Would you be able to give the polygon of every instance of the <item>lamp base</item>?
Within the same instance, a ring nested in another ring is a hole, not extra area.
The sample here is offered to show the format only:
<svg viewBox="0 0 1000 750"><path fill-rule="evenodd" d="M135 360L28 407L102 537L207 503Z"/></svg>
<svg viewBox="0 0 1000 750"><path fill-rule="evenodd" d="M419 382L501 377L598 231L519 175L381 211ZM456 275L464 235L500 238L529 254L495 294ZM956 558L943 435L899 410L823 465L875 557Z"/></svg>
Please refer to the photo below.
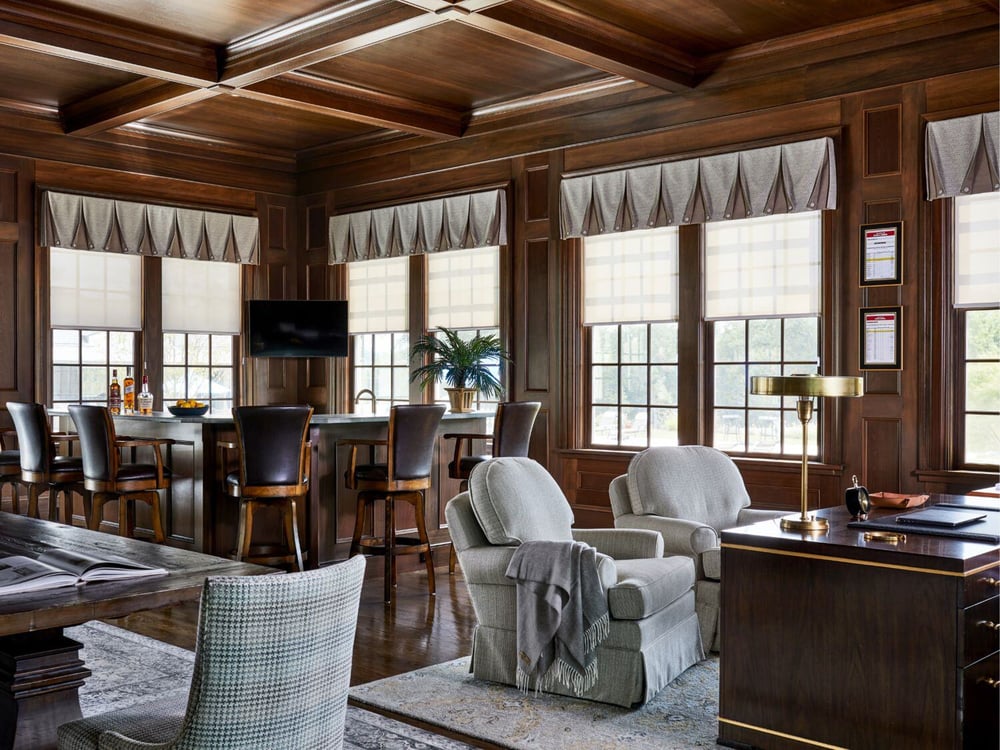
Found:
<svg viewBox="0 0 1000 750"><path fill-rule="evenodd" d="M782 530L810 533L827 533L829 530L829 524L828 519L805 516L803 517L788 517L780 519L780 526Z"/></svg>

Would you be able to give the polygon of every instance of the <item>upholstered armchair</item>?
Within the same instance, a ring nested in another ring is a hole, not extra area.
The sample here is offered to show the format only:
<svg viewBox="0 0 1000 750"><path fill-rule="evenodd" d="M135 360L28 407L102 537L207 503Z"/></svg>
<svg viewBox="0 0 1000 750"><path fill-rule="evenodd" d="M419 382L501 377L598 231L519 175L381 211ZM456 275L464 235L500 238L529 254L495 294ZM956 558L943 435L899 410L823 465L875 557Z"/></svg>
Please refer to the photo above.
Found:
<svg viewBox="0 0 1000 750"><path fill-rule="evenodd" d="M695 588L696 602L703 644L717 652L721 563L720 542L722 530L788 515L788 511L769 511L750 508L750 499L739 471L733 461L724 452L705 446L652 447L636 455L630 463L627 474L614 478L609 489L616 528L654 530L662 536L665 555L685 555L695 563L697 578Z"/></svg>
<svg viewBox="0 0 1000 750"><path fill-rule="evenodd" d="M446 506L446 517L478 621L474 635L471 671L479 679L514 685L517 662L517 600L515 583L505 575L510 559L521 542L540 540L583 541L598 550L598 570L610 611L610 633L597 649L598 679L593 687L582 694L582 698L629 707L645 703L670 681L704 656L694 606L694 563L688 556L663 557L662 538L649 530L572 529L573 513L559 486L543 467L527 457L492 458L472 469L468 491L455 496ZM561 685L553 685L552 692L570 695Z"/></svg>

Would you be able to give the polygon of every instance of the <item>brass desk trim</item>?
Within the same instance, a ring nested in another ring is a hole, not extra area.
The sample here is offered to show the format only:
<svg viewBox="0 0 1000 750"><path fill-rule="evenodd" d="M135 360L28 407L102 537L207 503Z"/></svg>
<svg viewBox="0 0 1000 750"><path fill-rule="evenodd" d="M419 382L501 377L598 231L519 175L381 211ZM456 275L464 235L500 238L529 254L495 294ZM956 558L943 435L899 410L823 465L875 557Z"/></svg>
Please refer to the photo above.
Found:
<svg viewBox="0 0 1000 750"><path fill-rule="evenodd" d="M722 543L721 548L755 552L783 556L837 562L865 567L875 567L915 572L927 573L952 577L968 577L992 568L1000 566L1000 561L988 563L975 569L965 572L958 572L946 571L930 568L867 561L841 557L797 552L747 545L728 543Z"/></svg>
<svg viewBox="0 0 1000 750"><path fill-rule="evenodd" d="M799 742L828 750L849 750L849 748L837 745L834 745L774 730L768 729L754 725L724 718L720 715L717 721L733 726L763 733Z"/></svg>

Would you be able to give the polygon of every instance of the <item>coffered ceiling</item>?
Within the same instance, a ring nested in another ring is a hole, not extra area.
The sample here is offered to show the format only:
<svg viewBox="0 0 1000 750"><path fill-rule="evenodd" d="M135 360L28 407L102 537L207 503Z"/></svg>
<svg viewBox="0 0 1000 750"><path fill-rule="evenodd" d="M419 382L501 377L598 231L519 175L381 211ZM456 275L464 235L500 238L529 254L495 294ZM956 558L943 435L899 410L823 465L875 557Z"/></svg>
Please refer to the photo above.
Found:
<svg viewBox="0 0 1000 750"><path fill-rule="evenodd" d="M0 0L0 123L86 142L165 151L197 151L292 172L314 159L344 159L361 150L388 143L425 145L602 109L616 102L653 97L693 97L705 88L736 82L751 59L759 72L814 59L822 48L828 57L864 54L866 39L889 45L975 27L996 27L997 0L838 0L395 0Z"/></svg>

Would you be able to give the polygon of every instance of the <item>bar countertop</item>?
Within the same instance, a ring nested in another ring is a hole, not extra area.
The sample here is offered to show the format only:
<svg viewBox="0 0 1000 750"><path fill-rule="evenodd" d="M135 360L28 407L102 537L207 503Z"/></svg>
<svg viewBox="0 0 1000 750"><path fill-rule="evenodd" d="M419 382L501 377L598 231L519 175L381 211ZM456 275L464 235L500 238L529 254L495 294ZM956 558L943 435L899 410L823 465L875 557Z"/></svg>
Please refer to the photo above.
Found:
<svg viewBox="0 0 1000 750"><path fill-rule="evenodd" d="M175 416L167 411L159 411L150 415L128 414L114 414L116 420L147 422L221 424L230 424L234 421L231 415L209 414L201 416ZM343 413L341 414L314 414L309 423L315 425L381 423L388 423L388 414ZM443 415L443 420L479 418L486 419L495 417L495 412L485 411L457 413L448 411ZM48 413L53 416L70 417L67 409L49 409Z"/></svg>

